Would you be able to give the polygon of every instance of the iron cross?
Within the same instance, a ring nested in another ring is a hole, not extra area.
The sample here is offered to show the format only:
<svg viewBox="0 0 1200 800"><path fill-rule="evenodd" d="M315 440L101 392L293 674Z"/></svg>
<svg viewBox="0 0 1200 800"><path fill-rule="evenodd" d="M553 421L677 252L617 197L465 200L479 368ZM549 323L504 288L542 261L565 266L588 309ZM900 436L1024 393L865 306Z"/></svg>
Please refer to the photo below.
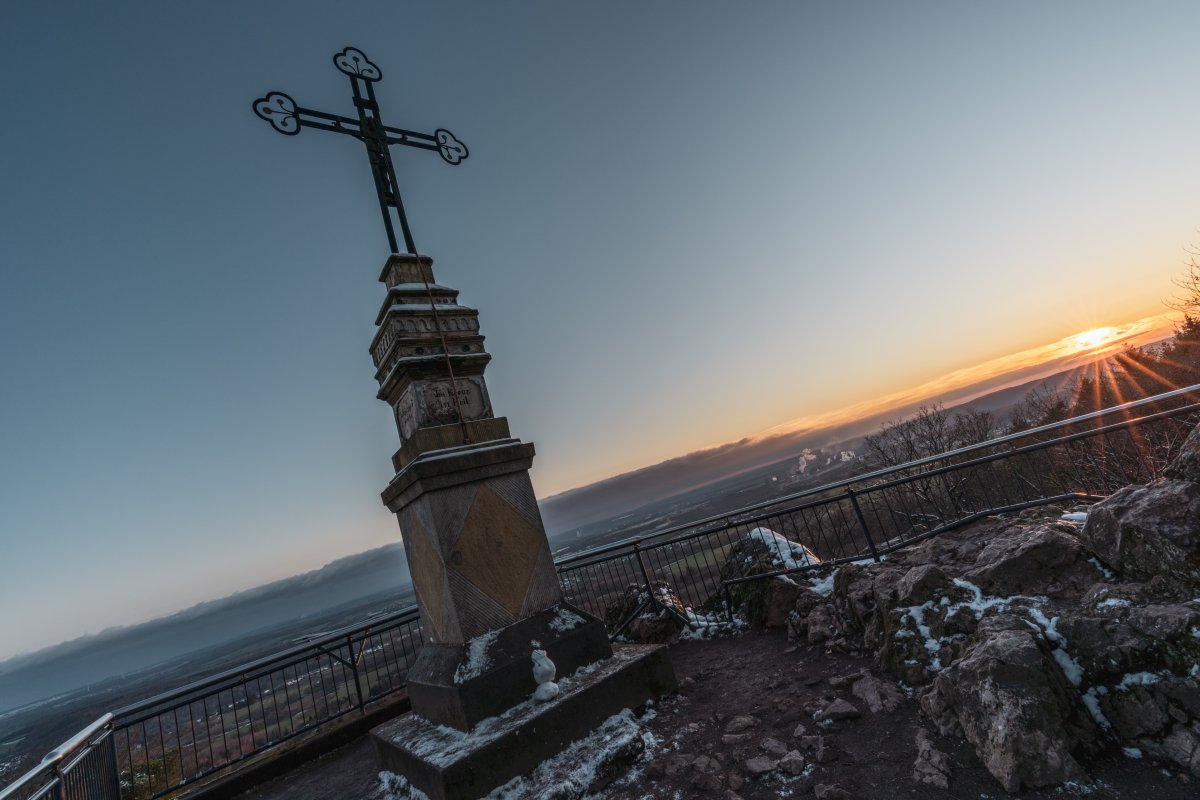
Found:
<svg viewBox="0 0 1200 800"><path fill-rule="evenodd" d="M367 149L390 247L393 254L398 252L391 211L398 217L407 252L413 254L417 252L405 213L390 152L390 145L399 144L438 152L448 164L457 165L468 157L468 148L447 130L439 127L432 135L383 125L372 85L383 77L381 70L358 49L348 47L333 56L335 67L349 77L353 92L353 99L358 115L357 119L329 114L301 107L287 94L273 91L253 102L254 113L285 135L297 135L303 126L351 135L363 142Z"/></svg>

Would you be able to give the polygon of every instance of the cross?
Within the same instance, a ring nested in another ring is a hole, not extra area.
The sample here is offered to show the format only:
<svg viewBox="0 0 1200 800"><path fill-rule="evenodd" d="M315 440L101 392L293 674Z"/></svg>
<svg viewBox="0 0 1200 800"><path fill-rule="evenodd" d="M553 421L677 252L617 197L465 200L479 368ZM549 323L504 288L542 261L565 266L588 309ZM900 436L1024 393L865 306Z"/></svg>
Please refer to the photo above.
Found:
<svg viewBox="0 0 1200 800"><path fill-rule="evenodd" d="M407 252L415 255L417 252L405 213L390 152L390 145L399 144L438 152L448 164L457 165L468 157L467 147L448 130L440 128L429 134L386 126L382 123L372 84L382 78L382 71L357 48L348 47L333 56L335 67L349 77L353 92L353 101L358 113L358 119L329 114L301 107L287 94L273 91L253 102L254 112L284 135L297 135L302 126L351 135L362 141L366 147L392 254L398 252L391 211L398 217Z"/></svg>

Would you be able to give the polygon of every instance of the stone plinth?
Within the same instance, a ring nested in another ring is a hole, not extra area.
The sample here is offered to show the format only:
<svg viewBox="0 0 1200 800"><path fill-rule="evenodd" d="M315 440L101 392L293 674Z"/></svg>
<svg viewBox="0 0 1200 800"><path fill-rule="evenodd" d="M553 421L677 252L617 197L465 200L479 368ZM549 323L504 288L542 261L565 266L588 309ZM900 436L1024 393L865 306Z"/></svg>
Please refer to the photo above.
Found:
<svg viewBox="0 0 1200 800"><path fill-rule="evenodd" d="M408 674L407 683L409 696L414 708L429 721L466 731L484 719L501 714L530 697L536 688L532 672L531 651L543 648L561 675L570 675L580 668L611 657L612 651L604 624L563 602L509 626L485 633L462 645L426 643Z"/></svg>
<svg viewBox="0 0 1200 800"><path fill-rule="evenodd" d="M608 717L627 708L634 708L674 690L676 681L663 645L620 645L611 657L559 680L561 695L547 703L523 702L499 716L486 719L466 733L436 725L414 713L375 728L372 733L382 769L404 775L412 785L434 800L473 800L520 775L526 774L576 740L586 736Z"/></svg>

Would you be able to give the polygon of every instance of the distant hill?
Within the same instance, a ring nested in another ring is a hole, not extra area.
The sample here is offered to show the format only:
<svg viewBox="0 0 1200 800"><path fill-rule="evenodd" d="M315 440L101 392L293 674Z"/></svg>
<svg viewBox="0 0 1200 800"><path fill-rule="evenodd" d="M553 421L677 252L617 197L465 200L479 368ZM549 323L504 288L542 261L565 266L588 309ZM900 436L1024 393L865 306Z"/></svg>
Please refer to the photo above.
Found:
<svg viewBox="0 0 1200 800"><path fill-rule="evenodd" d="M336 560L322 568L241 592L138 625L114 628L0 662L0 713L121 675L143 672L165 662L287 625L293 627L310 619L316 626L329 619L332 611L350 604L362 605L374 601L382 608L403 596L411 596L411 583L402 544L397 543ZM137 590L131 581L129 591Z"/></svg>
<svg viewBox="0 0 1200 800"><path fill-rule="evenodd" d="M702 451L698 451L562 493L541 501L540 508L546 527L552 536L649 506L790 458L796 458L804 448L835 448L845 446L878 429L881 424L910 414L920 404L911 404L827 428L799 430L769 437L747 438ZM1055 390L1079 376L1086 367L1073 367L1012 386L1003 387L963 401L971 393L959 392L959 403L946 399L949 408L990 411L1000 418L1005 418L1027 393L1041 384Z"/></svg>

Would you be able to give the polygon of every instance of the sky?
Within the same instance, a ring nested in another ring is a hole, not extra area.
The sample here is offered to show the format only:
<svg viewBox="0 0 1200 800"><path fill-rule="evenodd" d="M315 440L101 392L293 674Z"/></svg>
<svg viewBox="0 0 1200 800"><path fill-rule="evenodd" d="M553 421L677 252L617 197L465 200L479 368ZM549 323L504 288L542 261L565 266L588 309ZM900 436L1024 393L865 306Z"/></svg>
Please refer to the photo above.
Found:
<svg viewBox="0 0 1200 800"><path fill-rule="evenodd" d="M5 4L0 14L0 187L0 658L113 625L140 621L396 540L399 529L379 500L398 441L387 407L377 400L367 348L383 293L376 279L387 252L364 151L352 139L310 130L283 138L250 112L253 99L279 89L306 107L350 115L349 85L330 59L353 44L384 70L377 90L386 124L425 131L447 127L471 148L458 168L417 149L394 154L418 247L480 316L491 354L488 385L496 411L539 450L532 477L541 497L687 452L913 392L1101 326L1125 326L1160 313L1200 229L1200 105L1194 102L1196 3L532 2L54 2Z"/></svg>

